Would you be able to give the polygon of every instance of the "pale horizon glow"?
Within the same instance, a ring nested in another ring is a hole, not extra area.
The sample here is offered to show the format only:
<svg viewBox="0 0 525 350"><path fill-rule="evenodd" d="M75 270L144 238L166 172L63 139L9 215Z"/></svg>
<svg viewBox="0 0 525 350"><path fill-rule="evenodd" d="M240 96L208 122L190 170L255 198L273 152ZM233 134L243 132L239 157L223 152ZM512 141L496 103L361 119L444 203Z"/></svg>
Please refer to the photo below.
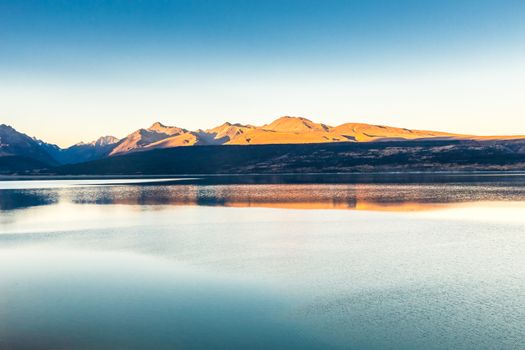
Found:
<svg viewBox="0 0 525 350"><path fill-rule="evenodd" d="M293 0L260 2L218 1L212 5L208 2L175 0L164 2L132 3L109 1L97 6L42 1L37 3L0 0L0 123L7 124L29 135L65 147L83 141L88 142L106 134L121 138L140 128L146 128L157 121L191 130L212 128L225 122L262 125L284 115L299 116L330 125L356 122L477 135L525 135L525 4L518 1L432 1L420 6L409 0L398 0L395 7L389 2L378 0L367 2L333 0L308 4ZM33 26L24 26L29 12Z"/></svg>

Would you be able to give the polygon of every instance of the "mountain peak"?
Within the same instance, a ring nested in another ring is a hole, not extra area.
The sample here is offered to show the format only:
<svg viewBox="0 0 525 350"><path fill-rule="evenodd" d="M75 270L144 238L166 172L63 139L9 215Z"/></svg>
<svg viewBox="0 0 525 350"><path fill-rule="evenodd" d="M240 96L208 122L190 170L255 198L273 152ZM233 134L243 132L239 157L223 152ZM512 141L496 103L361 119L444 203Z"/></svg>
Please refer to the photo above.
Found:
<svg viewBox="0 0 525 350"><path fill-rule="evenodd" d="M93 145L97 147L102 147L117 143L119 140L119 139L113 136L103 136L92 142L90 143Z"/></svg>
<svg viewBox="0 0 525 350"><path fill-rule="evenodd" d="M325 132L329 130L329 127L323 124L316 123L306 118L300 117L284 116L277 119L271 123L263 126L264 129L272 131L297 133L318 131L319 132Z"/></svg>
<svg viewBox="0 0 525 350"><path fill-rule="evenodd" d="M170 135L180 134L186 132L187 132L187 130L180 128L172 126L167 126L163 124L160 122L156 122L150 126L147 130L153 132L162 133Z"/></svg>
<svg viewBox="0 0 525 350"><path fill-rule="evenodd" d="M147 129L152 130L161 129L166 128L166 126L160 122L158 122L158 121L154 123Z"/></svg>
<svg viewBox="0 0 525 350"><path fill-rule="evenodd" d="M16 131L12 126L5 124L0 124L0 129L8 131Z"/></svg>

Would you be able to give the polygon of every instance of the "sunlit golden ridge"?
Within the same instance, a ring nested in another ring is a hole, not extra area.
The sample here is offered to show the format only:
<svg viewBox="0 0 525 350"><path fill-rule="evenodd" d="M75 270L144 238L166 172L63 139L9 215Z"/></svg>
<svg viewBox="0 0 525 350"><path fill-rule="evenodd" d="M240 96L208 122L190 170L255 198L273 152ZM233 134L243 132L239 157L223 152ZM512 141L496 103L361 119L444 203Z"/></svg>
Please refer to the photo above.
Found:
<svg viewBox="0 0 525 350"><path fill-rule="evenodd" d="M306 118L285 116L277 119L271 123L260 126L226 123L211 129L192 131L177 127L167 126L157 122L147 129L139 129L121 140L111 152L112 155L124 153L135 150L198 145L220 145L224 144L243 145L268 144L295 144L341 142L360 142L383 141L429 139L463 139L467 140L516 139L525 138L523 135L505 136L478 136L435 131L417 130L387 126L358 123L345 123L336 127L314 122Z"/></svg>

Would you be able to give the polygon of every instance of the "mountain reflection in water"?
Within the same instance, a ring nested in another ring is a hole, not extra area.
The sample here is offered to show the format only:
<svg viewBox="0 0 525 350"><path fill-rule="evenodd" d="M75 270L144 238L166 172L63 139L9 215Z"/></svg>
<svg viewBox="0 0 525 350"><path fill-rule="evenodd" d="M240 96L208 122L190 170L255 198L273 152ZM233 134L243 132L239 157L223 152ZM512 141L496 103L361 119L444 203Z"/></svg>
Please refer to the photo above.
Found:
<svg viewBox="0 0 525 350"><path fill-rule="evenodd" d="M525 176L518 174L510 176L497 175L491 176L481 175L467 176L455 175L426 175L403 177L393 175L381 177L377 175L348 177L331 175L326 177L327 183L318 183L320 176L288 177L220 177L175 179L144 180L102 180L98 182L90 180L64 181L64 186L60 187L61 181L56 181L53 188L46 183L41 189L31 181L21 181L19 186L9 185L0 190L0 210L6 211L28 207L61 203L84 204L109 204L151 206L158 205L181 205L282 208L297 209L338 209L392 211L412 211L437 209L471 202L512 201L525 201Z"/></svg>

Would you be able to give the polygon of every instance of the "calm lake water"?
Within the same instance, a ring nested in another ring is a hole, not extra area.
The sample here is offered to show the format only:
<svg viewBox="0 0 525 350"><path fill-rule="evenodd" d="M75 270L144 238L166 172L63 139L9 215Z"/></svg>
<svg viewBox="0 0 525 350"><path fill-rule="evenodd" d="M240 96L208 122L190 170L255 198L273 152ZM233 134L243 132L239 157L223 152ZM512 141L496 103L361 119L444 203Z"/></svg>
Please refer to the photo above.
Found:
<svg viewBox="0 0 525 350"><path fill-rule="evenodd" d="M525 349L525 174L437 175L423 175L199 177L195 178L8 181L0 181L0 349Z"/></svg>

